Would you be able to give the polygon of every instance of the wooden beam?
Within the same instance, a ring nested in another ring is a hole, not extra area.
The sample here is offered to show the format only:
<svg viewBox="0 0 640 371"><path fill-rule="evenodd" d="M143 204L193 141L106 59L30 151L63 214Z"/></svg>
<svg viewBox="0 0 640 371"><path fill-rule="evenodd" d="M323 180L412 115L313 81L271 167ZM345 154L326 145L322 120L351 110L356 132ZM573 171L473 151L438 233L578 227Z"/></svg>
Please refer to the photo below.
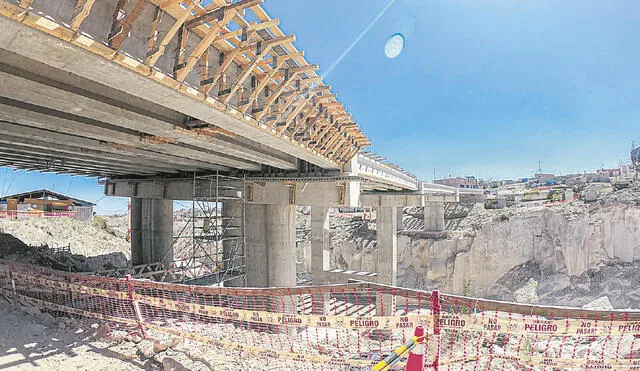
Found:
<svg viewBox="0 0 640 371"><path fill-rule="evenodd" d="M333 152L333 149L336 145L343 133L340 129L331 136L327 142L326 147L327 147L325 151L324 150L323 155L327 156L329 152Z"/></svg>
<svg viewBox="0 0 640 371"><path fill-rule="evenodd" d="M277 111L275 120L274 120L268 124L269 127L273 127L278 121L282 114L292 105L295 100L299 95L298 91L293 91L291 94L283 104Z"/></svg>
<svg viewBox="0 0 640 371"><path fill-rule="evenodd" d="M165 52L166 47L181 28L184 23L196 6L200 4L201 0L190 0L182 15L178 17L173 25L167 32L160 43L158 47L150 51L149 52L145 60L145 64L152 68L156 64L158 60ZM175 0L168 0L168 1L160 6L163 11L167 7L179 2Z"/></svg>
<svg viewBox="0 0 640 371"><path fill-rule="evenodd" d="M306 127L307 123L307 119L314 113L317 108L321 110L321 103L319 107L317 102L316 105L311 106L310 108L303 116L298 122L293 131L292 136L295 136L298 132L303 126Z"/></svg>
<svg viewBox="0 0 640 371"><path fill-rule="evenodd" d="M200 65L201 69L201 72L200 81L208 79L209 71L209 55L210 49L207 49L203 54Z"/></svg>
<svg viewBox="0 0 640 371"><path fill-rule="evenodd" d="M279 72L280 68L284 65L287 60L303 55L303 52L299 52L295 54L289 54L282 56L276 57L275 66L268 72L264 76L250 95L248 99L248 102L242 111L245 113L249 110L253 102L257 99L258 95L267 85L275 75Z"/></svg>
<svg viewBox="0 0 640 371"><path fill-rule="evenodd" d="M302 111L307 105L314 97L318 100L325 99L332 97L335 97L335 94L319 96L318 97L315 93L322 88L322 90L330 90L330 86L320 86L313 89L310 89L309 96L300 100L296 108L288 115L284 126L278 131L281 133L285 131L289 127L293 121ZM311 106L309 110L313 110L313 106Z"/></svg>
<svg viewBox="0 0 640 371"><path fill-rule="evenodd" d="M20 0L19 7L20 7L24 9L28 9L30 7L33 0Z"/></svg>
<svg viewBox="0 0 640 371"><path fill-rule="evenodd" d="M271 20L260 22L251 23L246 27L248 31L256 31L276 26L280 23L278 19L271 19ZM232 40L236 38L242 34L242 28L236 30L225 33L223 33L217 41L221 41Z"/></svg>
<svg viewBox="0 0 640 371"><path fill-rule="evenodd" d="M256 54L256 55L252 62L244 68L234 86L229 94L223 101L224 103L228 103L257 66L263 59L271 50L274 46L279 45L283 43L295 41L295 36L293 35L283 37L274 39L265 42L261 45L262 51Z"/></svg>
<svg viewBox="0 0 640 371"><path fill-rule="evenodd" d="M225 7L224 8L224 15L222 20L217 22L213 22L211 28L194 49L191 54L187 59L186 64L177 69L174 74L177 81L183 81L191 71L206 49L209 48L219 35L220 31L229 23L238 12L244 10L245 8L261 4L264 0L242 0Z"/></svg>
<svg viewBox="0 0 640 371"><path fill-rule="evenodd" d="M221 64L216 71L212 78L205 79L200 81L201 91L207 95L213 87L224 74L229 67L233 64L236 57L242 53L244 49L244 47L248 45L250 38L254 34L248 35L246 40L241 42L233 51L227 55L224 55L224 59ZM255 42L251 45L257 44L259 42Z"/></svg>
<svg viewBox="0 0 640 371"><path fill-rule="evenodd" d="M317 132L319 133L311 140L317 141L315 142L317 143L310 145L310 148L315 149L322 141L322 140L329 131L336 128L335 124L328 124L326 128L321 131Z"/></svg>
<svg viewBox="0 0 640 371"><path fill-rule="evenodd" d="M70 28L75 31L77 31L82 23L86 18L90 12L91 9L95 2L95 0L77 0L76 5L74 10L74 14L70 23Z"/></svg>
<svg viewBox="0 0 640 371"><path fill-rule="evenodd" d="M178 41L177 39L178 46L176 50L175 63L174 61L175 68L179 68L185 64L184 60L186 55L186 49L188 41L189 32L184 25L180 29L178 36Z"/></svg>
<svg viewBox="0 0 640 371"><path fill-rule="evenodd" d="M275 101L294 80L294 79L298 74L310 71L317 69L317 65L312 65L308 66L301 67L295 68L291 68L292 72L291 72L288 80L283 81L279 84L277 89L265 100L264 104L264 108L262 112L258 113L256 119L260 120L265 115L267 111L267 107L274 103Z"/></svg>
<svg viewBox="0 0 640 371"><path fill-rule="evenodd" d="M151 26L151 34L149 39L147 42L147 54L152 52L155 48L155 45L157 41L159 32L158 29L160 23L161 23L164 12L161 8L156 6L154 12L154 14Z"/></svg>
<svg viewBox="0 0 640 371"><path fill-rule="evenodd" d="M203 24L208 23L214 21L220 17L220 13L224 7L217 7L211 10L209 10L205 13L192 19L185 23L185 27L190 30Z"/></svg>
<svg viewBox="0 0 640 371"><path fill-rule="evenodd" d="M130 0L120 0L118 4L119 7L114 15L114 21L108 40L109 47L113 49L118 50L124 41L128 38L133 24L141 14L147 2L146 0L138 0L130 11L125 13L124 8Z"/></svg>

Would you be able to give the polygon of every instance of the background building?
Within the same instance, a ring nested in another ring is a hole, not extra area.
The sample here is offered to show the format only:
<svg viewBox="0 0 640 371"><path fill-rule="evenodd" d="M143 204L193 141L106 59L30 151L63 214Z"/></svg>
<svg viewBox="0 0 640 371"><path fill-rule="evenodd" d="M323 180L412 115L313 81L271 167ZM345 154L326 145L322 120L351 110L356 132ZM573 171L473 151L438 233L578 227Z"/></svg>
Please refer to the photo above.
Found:
<svg viewBox="0 0 640 371"><path fill-rule="evenodd" d="M58 216L67 217L73 217L82 220L92 219L94 203L86 201L58 193L45 189L38 190L0 197L0 217L9 218L40 217L54 217Z"/></svg>

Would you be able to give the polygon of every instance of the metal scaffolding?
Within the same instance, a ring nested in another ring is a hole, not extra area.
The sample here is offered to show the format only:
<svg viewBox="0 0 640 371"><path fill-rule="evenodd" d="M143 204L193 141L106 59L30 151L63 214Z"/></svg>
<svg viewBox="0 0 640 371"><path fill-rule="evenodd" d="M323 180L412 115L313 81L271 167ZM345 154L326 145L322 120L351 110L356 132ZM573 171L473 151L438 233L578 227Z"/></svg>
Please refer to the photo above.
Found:
<svg viewBox="0 0 640 371"><path fill-rule="evenodd" d="M187 283L227 286L245 286L245 227L244 179L217 174L206 176L193 176L193 198L187 222L177 227L177 233L174 237L173 250L177 258L175 263L201 273L192 275L198 278L191 279Z"/></svg>

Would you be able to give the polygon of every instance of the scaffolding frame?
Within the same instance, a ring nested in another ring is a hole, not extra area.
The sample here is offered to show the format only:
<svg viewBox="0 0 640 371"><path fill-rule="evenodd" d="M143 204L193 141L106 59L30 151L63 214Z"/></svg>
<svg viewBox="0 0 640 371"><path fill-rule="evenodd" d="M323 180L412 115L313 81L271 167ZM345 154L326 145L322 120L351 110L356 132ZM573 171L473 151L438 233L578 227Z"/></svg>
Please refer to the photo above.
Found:
<svg viewBox="0 0 640 371"><path fill-rule="evenodd" d="M189 218L184 226L175 234L171 251L181 246L182 250L177 252L181 257L174 262L189 269L199 269L204 266L209 274L192 280L188 283L212 285L240 287L246 286L245 225L244 179L221 174L217 171L215 175L193 176L193 196Z"/></svg>

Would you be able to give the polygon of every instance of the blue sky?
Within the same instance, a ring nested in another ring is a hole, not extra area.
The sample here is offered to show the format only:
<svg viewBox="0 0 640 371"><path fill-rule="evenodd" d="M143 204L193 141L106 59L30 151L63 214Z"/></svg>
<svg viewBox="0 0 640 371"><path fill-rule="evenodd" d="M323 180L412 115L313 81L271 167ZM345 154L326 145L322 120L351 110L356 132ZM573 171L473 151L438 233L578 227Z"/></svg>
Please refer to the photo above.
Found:
<svg viewBox="0 0 640 371"><path fill-rule="evenodd" d="M631 141L640 139L640 2L633 0L516 0L397 0L352 50L325 78L373 143L371 149L429 181L436 170L436 177L474 175L485 178L511 178L531 175L541 159L543 171L566 173L616 165L620 159L627 159ZM271 16L279 19L283 32L297 34L296 47L305 51L308 62L319 64L321 74L336 60L390 0L266 0L264 6ZM48 187L93 201L102 199L102 190L93 179L18 172L8 192L17 192L32 188ZM390 59L384 55L384 43L393 33L410 31L413 23L413 35L407 34L405 48L398 58ZM99 201L100 208L107 210L123 208L123 200L106 198ZM0 168L0 185L9 183L15 172Z"/></svg>

